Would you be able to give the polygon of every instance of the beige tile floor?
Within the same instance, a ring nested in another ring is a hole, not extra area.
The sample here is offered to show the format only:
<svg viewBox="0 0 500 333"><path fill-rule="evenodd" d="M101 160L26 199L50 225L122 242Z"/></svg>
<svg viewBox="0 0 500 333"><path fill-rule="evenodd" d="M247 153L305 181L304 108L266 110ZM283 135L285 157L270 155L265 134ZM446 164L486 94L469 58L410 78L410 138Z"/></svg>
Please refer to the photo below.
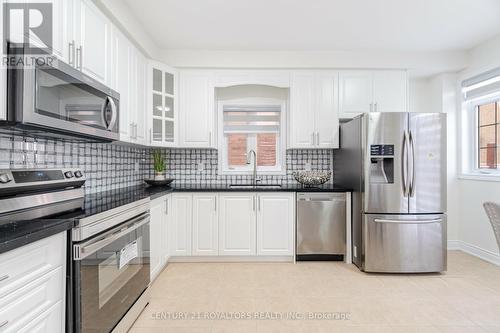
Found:
<svg viewBox="0 0 500 333"><path fill-rule="evenodd" d="M130 333L203 332L217 333L270 332L406 332L431 333L446 332L453 333L500 332L500 268L459 251L449 251L448 270L445 274L399 275L365 274L352 265L330 262L296 263L178 263L169 265L152 285L152 300L135 323ZM306 316L313 314L347 314L344 320L325 320L250 319L218 320L204 316L236 315L243 312L253 316L256 312L264 316L292 314ZM182 319L176 318L180 313L199 317Z"/></svg>

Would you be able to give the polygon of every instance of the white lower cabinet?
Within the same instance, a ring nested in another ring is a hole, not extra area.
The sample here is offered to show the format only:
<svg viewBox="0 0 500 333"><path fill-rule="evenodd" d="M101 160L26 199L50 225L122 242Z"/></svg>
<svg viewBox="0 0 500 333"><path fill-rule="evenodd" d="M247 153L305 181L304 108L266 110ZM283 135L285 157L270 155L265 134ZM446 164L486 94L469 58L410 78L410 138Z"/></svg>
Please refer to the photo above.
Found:
<svg viewBox="0 0 500 333"><path fill-rule="evenodd" d="M220 200L219 223L219 255L234 255L243 256L256 254L256 201L255 194L251 193L229 193L219 195Z"/></svg>
<svg viewBox="0 0 500 333"><path fill-rule="evenodd" d="M205 193L203 194L193 194L192 229L192 255L197 256L210 255L208 256L218 255L218 227L217 204L217 193Z"/></svg>
<svg viewBox="0 0 500 333"><path fill-rule="evenodd" d="M192 252L191 250L192 242L192 194L186 193L172 193L172 214L170 228L169 232L170 236L170 255L175 256L190 256Z"/></svg>
<svg viewBox="0 0 500 333"><path fill-rule="evenodd" d="M257 195L257 255L293 255L295 208L295 198L293 193L263 193Z"/></svg>
<svg viewBox="0 0 500 333"><path fill-rule="evenodd" d="M171 257L204 256L218 257L229 256L293 256L294 250L295 194L283 192L219 192L199 192L195 193L172 193L172 205L169 224L170 252ZM155 213L152 208L151 215Z"/></svg>
<svg viewBox="0 0 500 333"><path fill-rule="evenodd" d="M170 194L151 201L150 212L150 267L151 281L153 281L166 265L169 257L169 240L168 236L170 220L171 204L171 194Z"/></svg>
<svg viewBox="0 0 500 333"><path fill-rule="evenodd" d="M48 332L52 333L65 332L65 314L66 268L66 231L55 235L2 254L0 256L0 329L1 333L14 332Z"/></svg>

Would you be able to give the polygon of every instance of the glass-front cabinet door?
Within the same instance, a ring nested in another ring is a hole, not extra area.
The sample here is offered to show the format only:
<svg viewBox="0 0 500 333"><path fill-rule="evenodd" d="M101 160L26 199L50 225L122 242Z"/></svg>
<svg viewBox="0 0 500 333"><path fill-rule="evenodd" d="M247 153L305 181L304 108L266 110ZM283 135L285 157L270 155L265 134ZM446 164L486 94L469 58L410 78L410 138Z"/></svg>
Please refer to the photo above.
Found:
<svg viewBox="0 0 500 333"><path fill-rule="evenodd" d="M152 146L158 146L171 147L175 145L177 141L177 130L176 126L177 116L177 79L175 70L172 68L157 62L151 62L149 69L150 78L149 83L150 87L149 92L149 141Z"/></svg>

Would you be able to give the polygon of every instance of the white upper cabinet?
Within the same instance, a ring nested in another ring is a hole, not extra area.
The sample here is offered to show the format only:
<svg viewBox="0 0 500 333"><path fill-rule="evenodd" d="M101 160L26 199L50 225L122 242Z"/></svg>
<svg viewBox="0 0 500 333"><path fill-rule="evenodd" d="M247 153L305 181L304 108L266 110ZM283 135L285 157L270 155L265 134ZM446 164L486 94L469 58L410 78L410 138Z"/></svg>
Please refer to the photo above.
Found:
<svg viewBox="0 0 500 333"><path fill-rule="evenodd" d="M256 201L255 194L251 193L225 193L219 195L220 202L219 217L219 255L231 255L244 256L256 254Z"/></svg>
<svg viewBox="0 0 500 333"><path fill-rule="evenodd" d="M137 48L115 27L112 28L112 72L111 87L117 91L120 95L120 141L144 145L147 144L146 139L146 88L147 60Z"/></svg>
<svg viewBox="0 0 500 333"><path fill-rule="evenodd" d="M113 44L112 42L113 50L113 73L111 85L120 95L120 115L119 119L120 141L130 142L133 135L131 111L131 94L130 96L132 81L132 45L122 33L117 28L113 28Z"/></svg>
<svg viewBox="0 0 500 333"><path fill-rule="evenodd" d="M374 112L406 112L408 109L408 79L406 71L375 71L373 75L373 92Z"/></svg>
<svg viewBox="0 0 500 333"><path fill-rule="evenodd" d="M257 195L257 255L293 255L294 251L294 232L295 220L294 215L295 207L294 193L262 193Z"/></svg>
<svg viewBox="0 0 500 333"><path fill-rule="evenodd" d="M178 117L177 106L177 74L174 69L158 62L150 62L147 75L147 99L146 116L149 135L147 142L152 146L169 147L173 147L177 146L177 122Z"/></svg>
<svg viewBox="0 0 500 333"><path fill-rule="evenodd" d="M314 146L315 140L315 123L314 119L315 97L315 76L313 72L294 72L292 76L290 94L289 139L290 143L289 148L309 148Z"/></svg>
<svg viewBox="0 0 500 333"><path fill-rule="evenodd" d="M335 71L297 71L292 74L290 93L290 105L289 144L288 148L338 148L339 127L338 116L338 73Z"/></svg>
<svg viewBox="0 0 500 333"><path fill-rule="evenodd" d="M217 197L217 193L204 193L202 194L193 194L193 198L192 235L192 256L214 255L218 255L218 234Z"/></svg>
<svg viewBox="0 0 500 333"><path fill-rule="evenodd" d="M205 70L183 70L179 72L180 90L180 104L179 121L180 119L179 147L192 148L212 148L216 146L215 140L216 134L214 130L214 99L213 72Z"/></svg>
<svg viewBox="0 0 500 333"><path fill-rule="evenodd" d="M74 0L55 0L52 2L53 8L53 33L52 48L53 54L63 61L74 66L74 50L73 35L74 27L73 23L74 7Z"/></svg>
<svg viewBox="0 0 500 333"><path fill-rule="evenodd" d="M406 112L408 109L407 103L408 99L408 83L407 72L402 70L387 70L361 71L354 70L350 71L341 71L339 76L340 80L340 118L351 118L366 112Z"/></svg>
<svg viewBox="0 0 500 333"><path fill-rule="evenodd" d="M339 99L340 103L340 116L341 118L346 114L351 114L356 115L361 113L370 112L373 99L373 95L372 72L368 71L341 71L339 75L340 85L340 95Z"/></svg>
<svg viewBox="0 0 500 333"><path fill-rule="evenodd" d="M132 93L135 91L135 107L134 118L135 122L134 127L134 135L136 143L144 145L148 145L147 130L147 81L148 63L147 59L139 50L135 49L135 57L133 58L135 63L135 72L134 89Z"/></svg>
<svg viewBox="0 0 500 333"><path fill-rule="evenodd" d="M107 17L101 12L91 0L82 0L74 2L77 15L75 22L79 22L75 30L76 50L76 67L86 74L105 84L109 84L111 75L110 46L111 24Z"/></svg>
<svg viewBox="0 0 500 333"><path fill-rule="evenodd" d="M104 84L111 85L112 77L112 71L111 34L112 26L110 21L96 6L91 0L54 0L53 3L53 54L65 62Z"/></svg>
<svg viewBox="0 0 500 333"><path fill-rule="evenodd" d="M334 71L322 71L317 74L316 79L316 107L315 118L316 140L316 147L321 148L339 148L339 129L340 131L338 112L338 72Z"/></svg>

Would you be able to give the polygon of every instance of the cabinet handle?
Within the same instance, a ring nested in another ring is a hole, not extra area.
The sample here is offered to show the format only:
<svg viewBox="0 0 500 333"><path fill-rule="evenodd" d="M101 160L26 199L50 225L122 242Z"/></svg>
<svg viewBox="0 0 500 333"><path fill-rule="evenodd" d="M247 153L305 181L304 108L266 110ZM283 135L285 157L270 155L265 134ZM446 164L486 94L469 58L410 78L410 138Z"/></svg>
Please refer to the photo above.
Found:
<svg viewBox="0 0 500 333"><path fill-rule="evenodd" d="M214 211L217 212L217 196L215 196L214 199L215 199L214 202Z"/></svg>
<svg viewBox="0 0 500 333"><path fill-rule="evenodd" d="M0 278L0 282L4 281L8 279L9 279L10 276L9 275L5 275L1 277Z"/></svg>
<svg viewBox="0 0 500 333"><path fill-rule="evenodd" d="M168 209L168 199L165 199L165 215L168 215L169 214Z"/></svg>
<svg viewBox="0 0 500 333"><path fill-rule="evenodd" d="M316 132L317 142L316 140L316 145L319 146L320 145L320 141L319 132Z"/></svg>
<svg viewBox="0 0 500 333"><path fill-rule="evenodd" d="M255 204L255 196L252 197L253 207L253 211L257 210L256 209Z"/></svg>
<svg viewBox="0 0 500 333"><path fill-rule="evenodd" d="M83 58L82 52L83 46L81 45L80 47L76 49L76 66L81 72L82 68L82 64Z"/></svg>
<svg viewBox="0 0 500 333"><path fill-rule="evenodd" d="M152 143L152 130L150 127L149 132L149 142Z"/></svg>
<svg viewBox="0 0 500 333"><path fill-rule="evenodd" d="M209 147L213 146L212 145L212 133L210 130L209 135Z"/></svg>
<svg viewBox="0 0 500 333"><path fill-rule="evenodd" d="M313 131L312 136L312 144L314 147L315 143L315 134Z"/></svg>
<svg viewBox="0 0 500 333"><path fill-rule="evenodd" d="M134 137L137 141L137 134L138 132L137 127L137 123L134 123Z"/></svg>
<svg viewBox="0 0 500 333"><path fill-rule="evenodd" d="M377 108L378 110L378 103L374 103L374 109L375 111L373 112L378 112Z"/></svg>
<svg viewBox="0 0 500 333"><path fill-rule="evenodd" d="M260 213L261 209L261 197L259 196L257 196L258 204L258 210Z"/></svg>
<svg viewBox="0 0 500 333"><path fill-rule="evenodd" d="M0 323L0 328L1 328L7 325L9 322L10 321L6 320Z"/></svg>
<svg viewBox="0 0 500 333"><path fill-rule="evenodd" d="M74 49L75 45L75 41L74 40L68 44L68 59L69 65L74 66L74 62L75 54L74 55L75 50Z"/></svg>

